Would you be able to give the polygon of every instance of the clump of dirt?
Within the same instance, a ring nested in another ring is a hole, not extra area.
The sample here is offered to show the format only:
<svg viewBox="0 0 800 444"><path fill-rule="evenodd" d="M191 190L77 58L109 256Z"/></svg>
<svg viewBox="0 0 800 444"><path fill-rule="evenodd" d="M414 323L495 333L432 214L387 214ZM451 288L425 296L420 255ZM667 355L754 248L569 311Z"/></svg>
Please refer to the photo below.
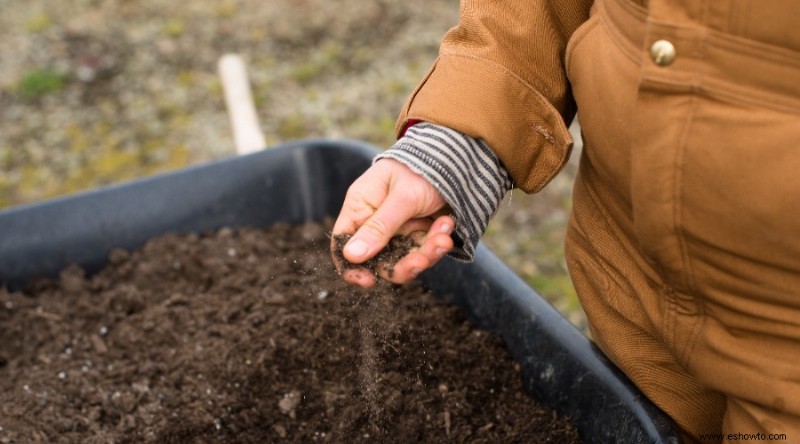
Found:
<svg viewBox="0 0 800 444"><path fill-rule="evenodd" d="M416 283L401 287L384 284L368 290L349 286L336 274L329 251L328 227L318 224L295 226L280 224L264 229L223 229L210 234L170 234L153 239L135 251L113 250L107 267L92 277L73 265L62 272L59 279L38 281L22 292L0 291L0 443L45 442L189 443L428 442L578 442L576 431L550 410L539 406L523 392L519 370L496 335L476 329L455 306L441 302Z"/></svg>
<svg viewBox="0 0 800 444"><path fill-rule="evenodd" d="M359 268L366 268L377 276L380 270L384 270L387 274L387 276L391 277L397 262L414 248L418 247L418 245L411 236L399 235L393 236L384 248L374 256L365 262L358 264L351 263L343 256L343 249L352 236L351 234L338 234L332 236L333 240L333 246L332 250L338 263L340 263L343 270Z"/></svg>

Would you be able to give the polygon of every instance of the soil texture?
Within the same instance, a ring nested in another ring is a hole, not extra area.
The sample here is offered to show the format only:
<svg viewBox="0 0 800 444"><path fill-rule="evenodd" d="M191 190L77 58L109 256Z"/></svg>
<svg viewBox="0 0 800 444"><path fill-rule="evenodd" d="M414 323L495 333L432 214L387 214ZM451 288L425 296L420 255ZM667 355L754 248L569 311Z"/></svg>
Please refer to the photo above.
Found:
<svg viewBox="0 0 800 444"><path fill-rule="evenodd" d="M343 249L352 236L351 234L338 234L333 236L333 253L343 270L359 268L365 268L377 276L379 276L379 271L384 270L390 278L394 270L394 265L403 257L419 245L409 236L393 236L385 247L373 257L363 263L355 264L348 261L344 256Z"/></svg>
<svg viewBox="0 0 800 444"><path fill-rule="evenodd" d="M105 269L90 277L75 265L64 270L58 279L37 281L21 292L0 291L0 442L165 443L367 442L578 443L576 431L550 410L539 406L523 392L519 370L496 335L475 328L456 307L440 301L416 283L401 287L382 284L368 290L347 286L335 272L329 250L328 225L311 223L294 226L280 224L265 228L223 229L207 234L170 234L155 238L133 252L114 250Z"/></svg>

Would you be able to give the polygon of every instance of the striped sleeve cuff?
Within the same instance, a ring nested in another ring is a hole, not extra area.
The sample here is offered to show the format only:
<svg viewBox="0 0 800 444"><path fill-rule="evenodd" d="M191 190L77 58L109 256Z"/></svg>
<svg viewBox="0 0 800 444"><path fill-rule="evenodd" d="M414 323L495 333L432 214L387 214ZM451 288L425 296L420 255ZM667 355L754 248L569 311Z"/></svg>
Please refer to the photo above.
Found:
<svg viewBox="0 0 800 444"><path fill-rule="evenodd" d="M455 247L449 254L454 259L465 262L472 262L477 243L497 210L506 192L514 186L506 169L498 158L484 142L448 128L428 123L419 123L409 128L404 135L388 150L378 155L375 159L390 158L401 162L434 185L451 208L456 222L453 236Z"/></svg>

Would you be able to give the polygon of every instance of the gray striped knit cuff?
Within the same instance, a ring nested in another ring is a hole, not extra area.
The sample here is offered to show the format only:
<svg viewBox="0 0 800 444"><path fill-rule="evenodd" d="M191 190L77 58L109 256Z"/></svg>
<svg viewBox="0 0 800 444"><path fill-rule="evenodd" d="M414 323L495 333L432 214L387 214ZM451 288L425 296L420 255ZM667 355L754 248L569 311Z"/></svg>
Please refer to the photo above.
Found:
<svg viewBox="0 0 800 444"><path fill-rule="evenodd" d="M401 162L434 185L451 208L456 222L453 236L455 247L449 254L454 259L465 262L472 261L477 243L497 210L506 192L512 188L513 183L507 171L498 158L484 142L448 128L428 123L418 123L410 128L392 147L377 156L375 160L390 158Z"/></svg>

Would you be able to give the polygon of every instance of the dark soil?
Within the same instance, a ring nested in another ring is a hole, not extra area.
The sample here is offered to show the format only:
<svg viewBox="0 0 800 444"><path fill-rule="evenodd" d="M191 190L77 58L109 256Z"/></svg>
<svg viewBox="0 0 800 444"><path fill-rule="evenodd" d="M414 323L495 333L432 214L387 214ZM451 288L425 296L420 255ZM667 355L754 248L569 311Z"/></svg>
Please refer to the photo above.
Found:
<svg viewBox="0 0 800 444"><path fill-rule="evenodd" d="M343 252L344 247L352 236L351 234L338 234L333 236L333 253L341 265L343 269L365 268L373 273L377 276L380 270L384 269L389 277L391 277L395 264L412 249L418 246L410 236L396 236L392 237L384 249L368 260L359 264L354 264L350 262L344 257Z"/></svg>
<svg viewBox="0 0 800 444"><path fill-rule="evenodd" d="M536 405L522 390L519 369L495 335L475 329L455 307L439 301L416 284L400 287L383 284L369 290L350 287L336 275L330 257L326 227L316 223L299 226L278 225L265 229L225 229L206 235L168 235L154 239L135 252L115 250L106 269L88 278L78 266L63 270L60 279L36 282L23 292L0 291L0 442L163 443L374 442L576 443L577 433L549 410Z"/></svg>

